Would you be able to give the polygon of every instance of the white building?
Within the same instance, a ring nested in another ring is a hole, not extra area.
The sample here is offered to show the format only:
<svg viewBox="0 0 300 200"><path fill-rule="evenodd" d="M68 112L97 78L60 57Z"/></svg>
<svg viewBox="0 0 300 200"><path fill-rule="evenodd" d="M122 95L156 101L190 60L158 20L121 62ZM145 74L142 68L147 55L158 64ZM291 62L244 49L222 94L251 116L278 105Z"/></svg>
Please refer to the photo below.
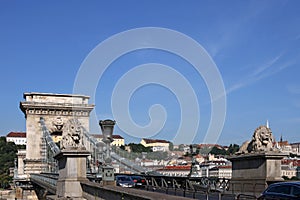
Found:
<svg viewBox="0 0 300 200"><path fill-rule="evenodd" d="M287 158L282 159L281 162L281 176L284 176L289 178L296 177L297 175L297 169L300 165L300 160L297 158L285 157Z"/></svg>
<svg viewBox="0 0 300 200"><path fill-rule="evenodd" d="M232 173L232 166L226 165L224 166L216 166L210 169L209 172L209 177L215 177L222 178L231 179Z"/></svg>
<svg viewBox="0 0 300 200"><path fill-rule="evenodd" d="M292 152L295 154L300 155L300 143L299 142L297 143L292 143L290 144L292 148Z"/></svg>
<svg viewBox="0 0 300 200"><path fill-rule="evenodd" d="M111 144L112 146L116 146L120 147L121 146L125 146L125 141L123 137L119 135L112 135L113 141ZM103 139L103 135L101 134L93 134L92 136L95 138L99 141L101 141Z"/></svg>
<svg viewBox="0 0 300 200"><path fill-rule="evenodd" d="M11 132L7 134L6 139L7 142L13 142L17 145L26 145L27 141L26 136L26 132Z"/></svg>
<svg viewBox="0 0 300 200"><path fill-rule="evenodd" d="M143 138L140 143L141 144L146 147L151 147L153 151L153 152L160 151L169 151L169 146L170 142L165 140L153 139L147 139Z"/></svg>
<svg viewBox="0 0 300 200"><path fill-rule="evenodd" d="M203 177L212 177L225 178L230 179L232 175L232 167L231 162L224 158L219 158L211 157L211 161L201 163L200 168L202 178Z"/></svg>
<svg viewBox="0 0 300 200"><path fill-rule="evenodd" d="M181 166L166 166L157 170L159 172L164 175L169 176L180 176L185 177L189 175L191 167L190 165L183 165Z"/></svg>
<svg viewBox="0 0 300 200"><path fill-rule="evenodd" d="M296 177L297 175L297 168L288 166L281 166L281 176L284 176L289 178Z"/></svg>

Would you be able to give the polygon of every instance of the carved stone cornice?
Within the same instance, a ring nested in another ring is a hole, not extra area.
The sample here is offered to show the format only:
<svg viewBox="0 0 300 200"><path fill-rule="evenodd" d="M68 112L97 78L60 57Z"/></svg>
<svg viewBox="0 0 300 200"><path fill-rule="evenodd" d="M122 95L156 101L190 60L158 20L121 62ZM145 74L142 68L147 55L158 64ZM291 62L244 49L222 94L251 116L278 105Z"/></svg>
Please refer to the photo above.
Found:
<svg viewBox="0 0 300 200"><path fill-rule="evenodd" d="M90 112L93 110L94 106L93 104L81 104L61 103L52 103L34 102L22 101L24 102L20 102L20 108L25 115L53 115L74 116L89 116Z"/></svg>

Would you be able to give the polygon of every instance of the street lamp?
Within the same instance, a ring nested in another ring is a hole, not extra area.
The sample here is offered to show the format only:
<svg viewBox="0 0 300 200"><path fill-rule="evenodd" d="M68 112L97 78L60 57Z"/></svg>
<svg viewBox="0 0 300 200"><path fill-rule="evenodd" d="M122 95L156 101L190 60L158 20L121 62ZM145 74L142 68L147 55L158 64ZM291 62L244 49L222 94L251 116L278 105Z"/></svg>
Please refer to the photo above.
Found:
<svg viewBox="0 0 300 200"><path fill-rule="evenodd" d="M190 170L189 177L196 177L198 176L197 169L195 165L196 165L196 161L194 157L194 155L197 155L196 150L197 152L197 148L196 146L191 144L190 147L190 154L192 162Z"/></svg>
<svg viewBox="0 0 300 200"><path fill-rule="evenodd" d="M96 155L97 162L104 163L103 152L106 151L106 147L104 146L105 144L101 141L102 142L98 142L96 145L96 150L97 148Z"/></svg>
<svg viewBox="0 0 300 200"><path fill-rule="evenodd" d="M113 167L111 162L112 162L110 150L110 145L113 140L113 137L112 137L114 126L116 122L113 120L108 119L106 120L100 120L99 123L100 126L102 131L103 137L103 141L106 145L106 153L104 161L105 161L105 166L103 166L102 171L102 177L103 185L110 185L114 184L114 172Z"/></svg>
<svg viewBox="0 0 300 200"><path fill-rule="evenodd" d="M146 166L145 165L145 161L147 153L148 152L142 152L142 159L141 166ZM143 165L142 164L143 161Z"/></svg>
<svg viewBox="0 0 300 200"><path fill-rule="evenodd" d="M95 159L96 169L96 180L100 177L102 177L102 169L104 162L103 156L103 152L106 151L104 144L105 145L102 141L99 142L97 142L96 145Z"/></svg>

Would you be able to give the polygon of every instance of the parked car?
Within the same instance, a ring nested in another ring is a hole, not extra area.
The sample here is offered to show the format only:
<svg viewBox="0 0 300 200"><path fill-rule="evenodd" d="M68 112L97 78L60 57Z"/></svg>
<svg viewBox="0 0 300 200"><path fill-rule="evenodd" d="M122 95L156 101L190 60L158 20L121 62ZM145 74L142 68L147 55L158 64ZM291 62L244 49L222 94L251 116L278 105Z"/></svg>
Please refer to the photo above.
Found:
<svg viewBox="0 0 300 200"><path fill-rule="evenodd" d="M259 200L299 200L300 198L300 182L280 182L278 183L270 184L269 186L262 194L258 199Z"/></svg>
<svg viewBox="0 0 300 200"><path fill-rule="evenodd" d="M144 177L140 176L131 176L131 177L133 180L135 184L135 187L141 187L147 184L146 181L146 179Z"/></svg>
<svg viewBox="0 0 300 200"><path fill-rule="evenodd" d="M116 176L116 184L117 186L126 187L135 187L135 184L133 180L130 176L124 175L120 175Z"/></svg>

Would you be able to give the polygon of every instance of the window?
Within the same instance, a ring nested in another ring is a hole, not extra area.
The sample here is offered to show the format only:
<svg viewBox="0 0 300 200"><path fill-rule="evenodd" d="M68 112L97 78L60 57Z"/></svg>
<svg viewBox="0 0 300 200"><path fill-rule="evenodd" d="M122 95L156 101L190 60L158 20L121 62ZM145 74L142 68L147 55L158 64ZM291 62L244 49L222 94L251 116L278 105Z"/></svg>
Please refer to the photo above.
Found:
<svg viewBox="0 0 300 200"><path fill-rule="evenodd" d="M298 196L299 198L300 194L300 188L295 186L293 186L293 195Z"/></svg>
<svg viewBox="0 0 300 200"><path fill-rule="evenodd" d="M275 193L286 194L290 194L291 190L291 186L286 185L282 185L280 186L276 186L272 187L267 191L270 193Z"/></svg>

